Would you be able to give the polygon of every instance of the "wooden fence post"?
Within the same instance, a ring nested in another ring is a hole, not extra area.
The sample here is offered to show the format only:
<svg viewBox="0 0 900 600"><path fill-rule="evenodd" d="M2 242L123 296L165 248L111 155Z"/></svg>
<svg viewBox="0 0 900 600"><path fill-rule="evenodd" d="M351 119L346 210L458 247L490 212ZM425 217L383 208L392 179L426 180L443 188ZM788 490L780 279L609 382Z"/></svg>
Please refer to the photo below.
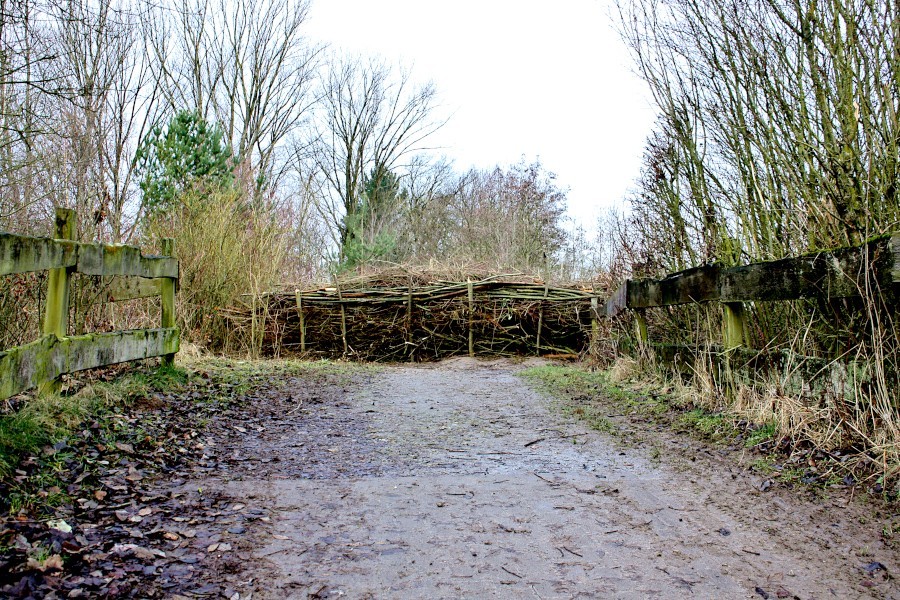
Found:
<svg viewBox="0 0 900 600"><path fill-rule="evenodd" d="M64 268L49 269L48 276L48 282L43 331L46 336L52 334L59 338L67 337L70 282L69 268ZM76 214L74 210L56 207L55 212L55 218L54 239L75 240ZM40 394L54 393L59 390L61 380L57 378L38 387Z"/></svg>
<svg viewBox="0 0 900 600"><path fill-rule="evenodd" d="M299 319L300 335L300 343L301 353L306 352L306 336L305 317L303 307L301 290L295 290L296 301Z"/></svg>
<svg viewBox="0 0 900 600"><path fill-rule="evenodd" d="M473 283L471 279L467 279L468 300L469 316L469 329L468 348L470 357L475 357L474 342L474 294Z"/></svg>
<svg viewBox="0 0 900 600"><path fill-rule="evenodd" d="M543 320L544 308L544 302L549 294L549 288L547 283L545 281L544 292L543 300L541 301L539 313L539 317L536 335L536 355L540 357L541 341L541 336Z"/></svg>
<svg viewBox="0 0 900 600"><path fill-rule="evenodd" d="M723 331L724 345L726 350L736 348L744 345L746 336L746 332L745 317L743 303L739 302L723 302Z"/></svg>
<svg viewBox="0 0 900 600"><path fill-rule="evenodd" d="M410 362L414 362L414 354L415 348L413 340L413 285L412 278L411 275L408 279L408 285L407 312L407 346L409 354Z"/></svg>
<svg viewBox="0 0 900 600"><path fill-rule="evenodd" d="M347 327L345 303L343 301L339 283L335 277L335 284L341 311L341 331L343 347L343 357L347 358L349 354L349 349L347 335Z"/></svg>
<svg viewBox="0 0 900 600"><path fill-rule="evenodd" d="M646 318L644 313L644 309L634 309L635 317L635 334L641 348L643 348L648 342L648 334Z"/></svg>
<svg viewBox="0 0 900 600"><path fill-rule="evenodd" d="M171 278L167 277L161 279L159 284L160 288L161 306L161 328L174 328L176 324L175 301L175 280ZM161 242L161 251L164 256L174 257L174 238L163 238ZM175 354L166 354L162 356L162 364L168 366L173 366Z"/></svg>
<svg viewBox="0 0 900 600"><path fill-rule="evenodd" d="M598 318L599 300L596 296L591 299L591 340L593 344L599 336L599 322Z"/></svg>
<svg viewBox="0 0 900 600"><path fill-rule="evenodd" d="M48 278L48 284L43 334L53 334L60 338L67 336L69 293L69 270L65 268L49 269ZM62 208L56 208L54 237L57 239L74 240L76 215L74 210Z"/></svg>

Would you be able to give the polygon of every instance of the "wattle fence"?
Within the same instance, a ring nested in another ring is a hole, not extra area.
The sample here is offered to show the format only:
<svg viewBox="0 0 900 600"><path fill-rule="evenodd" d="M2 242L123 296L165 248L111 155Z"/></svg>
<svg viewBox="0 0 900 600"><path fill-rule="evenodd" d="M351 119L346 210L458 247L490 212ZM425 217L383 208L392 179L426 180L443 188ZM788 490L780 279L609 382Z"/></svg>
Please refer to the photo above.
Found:
<svg viewBox="0 0 900 600"><path fill-rule="evenodd" d="M877 298L896 310L900 287L900 234L874 239L860 246L728 268L716 264L677 272L660 279L628 279L611 295L590 287L550 287L544 282L519 275L456 281L424 278L415 274L381 275L360 282L336 283L316 289L253 296L246 306L230 314L235 326L243 329L263 355L295 351L306 355L392 361L433 360L455 355L579 355L596 339L616 329L603 326L603 319L628 314L634 318L636 344L668 361L678 357L688 363L697 350L697 345L654 344L648 335L647 310L691 304L717 303L722 306L723 343L705 345L728 360L759 358L761 346L751 349L748 330L759 303L815 298L825 300L856 297Z"/></svg>

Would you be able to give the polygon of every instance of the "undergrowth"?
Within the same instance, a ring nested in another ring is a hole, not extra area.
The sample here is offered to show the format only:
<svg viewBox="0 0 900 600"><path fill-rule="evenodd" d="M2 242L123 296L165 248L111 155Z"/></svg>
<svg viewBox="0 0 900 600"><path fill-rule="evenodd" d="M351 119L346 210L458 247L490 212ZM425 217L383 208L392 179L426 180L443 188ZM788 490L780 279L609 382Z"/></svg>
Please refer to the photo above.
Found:
<svg viewBox="0 0 900 600"><path fill-rule="evenodd" d="M648 377L640 372L632 361L619 361L610 370L589 370L574 366L547 365L524 370L520 374L560 401L563 412L581 419L597 429L612 432L617 428L604 417L597 419L595 415L605 415L611 410L624 413L630 417L665 425L671 429L711 443L750 450L761 455L749 464L756 472L788 485L833 486L854 486L868 477L868 489L876 495L891 499L894 495L885 491L890 483L877 468L863 471L849 452L828 452L808 443L798 443L770 413L755 413L770 418L757 421L747 418L749 413L728 409L722 402L716 410L708 403L697 402L696 389L668 378Z"/></svg>
<svg viewBox="0 0 900 600"><path fill-rule="evenodd" d="M200 358L181 361L179 366L130 366L79 378L69 384L69 393L46 395L24 394L6 401L0 413L0 481L9 485L9 505L14 511L35 500L51 506L64 500L65 493L52 491L26 503L15 489L55 490L55 474L72 459L67 442L86 428L103 429L105 437L111 440L135 435L133 422L119 414L128 409L157 406L162 395L190 391L197 382L213 380L216 386L203 386L194 401L200 404L226 404L249 393L253 387L278 378L294 377L305 378L328 377L340 384L349 383L353 377L376 371L375 367L338 361L244 360L217 358ZM18 467L28 462L29 481L24 481Z"/></svg>
<svg viewBox="0 0 900 600"><path fill-rule="evenodd" d="M7 479L12 475L17 464L27 455L39 455L44 448L64 445L65 440L89 419L100 419L114 411L128 406L137 400L149 396L153 391L173 388L186 382L189 374L184 370L169 366L160 366L155 368L130 370L121 376L109 381L93 381L72 394L24 395L6 401L4 409L0 413L0 479ZM54 457L65 458L58 452L53 452ZM52 460L48 466L53 470Z"/></svg>

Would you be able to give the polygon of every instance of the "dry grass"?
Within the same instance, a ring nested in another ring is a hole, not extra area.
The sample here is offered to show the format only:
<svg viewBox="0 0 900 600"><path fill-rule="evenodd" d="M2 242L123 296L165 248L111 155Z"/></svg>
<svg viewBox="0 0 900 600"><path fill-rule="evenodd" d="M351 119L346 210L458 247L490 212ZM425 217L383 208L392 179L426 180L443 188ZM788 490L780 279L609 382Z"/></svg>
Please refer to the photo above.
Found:
<svg viewBox="0 0 900 600"><path fill-rule="evenodd" d="M162 215L147 224L144 235L153 241L166 236L175 238L175 253L180 262L180 281L177 303L178 322L190 342L210 349L257 354L259 340L252 336L248 339L233 334L224 315L225 309L238 303L243 294L258 295L274 287L280 279L287 251L288 228L266 207L258 208L250 205L244 195L236 190L199 195L187 194L182 199L182 204L177 215Z"/></svg>

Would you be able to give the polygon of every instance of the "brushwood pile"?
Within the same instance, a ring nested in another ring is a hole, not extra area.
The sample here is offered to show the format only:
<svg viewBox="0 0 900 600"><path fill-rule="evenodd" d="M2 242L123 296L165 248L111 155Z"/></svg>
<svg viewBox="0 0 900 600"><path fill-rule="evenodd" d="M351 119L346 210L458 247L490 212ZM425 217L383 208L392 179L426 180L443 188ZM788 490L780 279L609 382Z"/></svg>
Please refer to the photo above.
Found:
<svg viewBox="0 0 900 600"><path fill-rule="evenodd" d="M495 356L537 355L576 356L587 350L592 328L592 300L600 297L606 290L594 290L590 284L551 285L537 277L514 274L456 273L450 278L433 273L394 270L306 289L285 290L247 299L246 305L231 315L232 322L259 341L264 354L300 354L330 358L343 357L368 361L430 361L458 355Z"/></svg>

